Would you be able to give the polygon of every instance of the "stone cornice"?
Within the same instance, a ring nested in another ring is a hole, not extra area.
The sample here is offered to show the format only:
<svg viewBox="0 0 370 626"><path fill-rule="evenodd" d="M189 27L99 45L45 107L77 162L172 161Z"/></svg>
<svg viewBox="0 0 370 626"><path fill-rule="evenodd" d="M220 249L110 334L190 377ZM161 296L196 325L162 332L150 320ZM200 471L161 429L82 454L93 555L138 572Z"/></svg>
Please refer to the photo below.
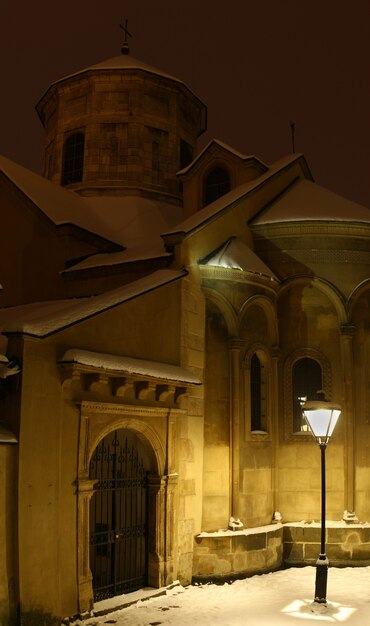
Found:
<svg viewBox="0 0 370 626"><path fill-rule="evenodd" d="M98 407L100 400L106 408L109 404L119 412L121 406L130 406L130 410L136 411L142 408L146 410L148 402L156 411L161 409L165 412L179 407L180 398L187 393L190 383L167 381L162 379L156 380L150 378L133 375L118 375L114 372L98 370L77 364L60 364L64 387L69 390L76 403L90 402L90 399L83 399L93 393L97 398ZM117 403L109 402L114 399Z"/></svg>
<svg viewBox="0 0 370 626"><path fill-rule="evenodd" d="M139 417L166 417L168 413L182 415L187 412L183 409L163 407L158 407L138 406L126 404L116 404L108 402L90 401L82 400L75 403L80 405L81 415L94 414L127 415L131 417L141 416Z"/></svg>
<svg viewBox="0 0 370 626"><path fill-rule="evenodd" d="M305 234L320 235L324 236L333 235L365 238L370 237L370 223L360 222L353 222L334 220L322 220L318 221L308 220L295 221L250 225L251 230L256 234L262 233L272 239L283 236L295 236Z"/></svg>
<svg viewBox="0 0 370 626"><path fill-rule="evenodd" d="M243 283L253 285L257 285L268 291L275 293L278 291L279 283L275 280L261 274L234 269L204 265L199 266L202 279L202 281L207 280L224 280L236 283Z"/></svg>

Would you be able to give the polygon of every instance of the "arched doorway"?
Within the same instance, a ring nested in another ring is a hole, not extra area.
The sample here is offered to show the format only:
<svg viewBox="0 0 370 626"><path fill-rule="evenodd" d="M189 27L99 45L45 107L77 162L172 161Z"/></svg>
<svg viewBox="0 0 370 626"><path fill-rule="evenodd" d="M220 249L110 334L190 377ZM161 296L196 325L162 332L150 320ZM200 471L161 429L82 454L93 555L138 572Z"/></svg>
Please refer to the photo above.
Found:
<svg viewBox="0 0 370 626"><path fill-rule="evenodd" d="M148 475L153 468L148 450L137 434L127 429L119 429L111 432L102 439L93 452L89 467L89 478L96 481L93 495L90 502L90 566L93 578L94 601L100 600L139 589L147 584L148 523Z"/></svg>

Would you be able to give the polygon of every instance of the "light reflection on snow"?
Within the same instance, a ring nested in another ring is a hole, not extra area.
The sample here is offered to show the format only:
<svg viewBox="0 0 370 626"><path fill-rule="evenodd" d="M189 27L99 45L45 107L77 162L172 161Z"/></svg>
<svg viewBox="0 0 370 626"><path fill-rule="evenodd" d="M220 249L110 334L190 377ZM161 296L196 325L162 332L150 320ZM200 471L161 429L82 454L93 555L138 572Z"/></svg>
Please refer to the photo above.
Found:
<svg viewBox="0 0 370 626"><path fill-rule="evenodd" d="M348 606L342 606L338 603L334 602L330 602L327 606L314 603L310 600L295 600L280 611L289 616L309 620L319 621L331 623L344 622L349 619L356 609Z"/></svg>

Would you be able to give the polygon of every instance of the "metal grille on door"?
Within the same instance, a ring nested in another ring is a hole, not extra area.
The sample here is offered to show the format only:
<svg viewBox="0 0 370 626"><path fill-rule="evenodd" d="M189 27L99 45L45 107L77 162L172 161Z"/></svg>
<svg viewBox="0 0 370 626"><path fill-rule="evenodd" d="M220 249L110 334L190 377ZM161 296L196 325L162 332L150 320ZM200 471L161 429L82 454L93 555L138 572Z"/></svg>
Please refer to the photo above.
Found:
<svg viewBox="0 0 370 626"><path fill-rule="evenodd" d="M94 600L98 601L107 598L139 589L146 585L147 554L147 475L140 449L140 443L135 435L130 435L124 430L117 430L104 437L95 450L90 463L90 479L98 479L90 506L90 565L93 576Z"/></svg>

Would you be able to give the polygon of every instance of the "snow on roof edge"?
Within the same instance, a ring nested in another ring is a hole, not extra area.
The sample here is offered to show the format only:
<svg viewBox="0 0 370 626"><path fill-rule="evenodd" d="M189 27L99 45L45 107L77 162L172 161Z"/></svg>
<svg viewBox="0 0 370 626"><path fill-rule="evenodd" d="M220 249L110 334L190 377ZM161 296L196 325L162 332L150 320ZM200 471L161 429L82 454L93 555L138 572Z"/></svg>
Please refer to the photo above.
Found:
<svg viewBox="0 0 370 626"><path fill-rule="evenodd" d="M4 426L0 425L0 444L13 444L18 443L18 440L12 432L6 428Z"/></svg>
<svg viewBox="0 0 370 626"><path fill-rule="evenodd" d="M88 72L125 70L127 71L138 70L170 80L177 83L186 89L201 105L207 109L206 105L193 91L184 81L142 61L131 56L127 57L134 60L135 64L130 66L122 66L120 67L109 62L115 59L121 58L121 54L113 57L87 67L60 78L50 83L46 90L36 103L35 108L38 115L42 123L43 123L41 111L40 110L41 104L51 89L64 81L77 77Z"/></svg>
<svg viewBox="0 0 370 626"><path fill-rule="evenodd" d="M136 263L144 261L150 261L160 259L172 256L172 253L164 251L145 255L145 252L134 254L135 250L133 252L126 250L110 253L99 253L91 255L74 265L60 271L60 275L72 273L78 271L84 272L105 267L111 267L119 265L126 265L132 263ZM128 258L121 258L124 252ZM129 253L131 253L131 257L130 259Z"/></svg>
<svg viewBox="0 0 370 626"><path fill-rule="evenodd" d="M68 349L58 363L62 364L75 363L96 368L118 372L135 374L168 380L198 385L201 384L201 380L186 369L176 365L131 357L122 356L77 349Z"/></svg>
<svg viewBox="0 0 370 626"><path fill-rule="evenodd" d="M250 274L262 276L275 281L280 282L276 275L272 271L258 256L253 249L247 247L243 241L237 237L233 236L212 252L202 259L198 260L198 264L202 266L230 269L235 269Z"/></svg>
<svg viewBox="0 0 370 626"><path fill-rule="evenodd" d="M243 160L253 159L264 166L268 171L269 166L254 155L246 155L240 152L219 139L213 138L206 145L193 160L193 161L186 166L180 170L175 173L179 176L185 174L192 169L192 168L202 157L205 154L212 144L215 144L219 146Z"/></svg>
<svg viewBox="0 0 370 626"><path fill-rule="evenodd" d="M303 153L289 155L275 162L269 169L269 170L256 179L242 184L231 190L210 204L204 207L196 213L187 218L172 229L165 232L162 236L166 242L166 237L170 237L174 235L187 235L214 219L226 209L263 185L271 178L277 175L282 170L288 167L302 159L306 162Z"/></svg>
<svg viewBox="0 0 370 626"><path fill-rule="evenodd" d="M55 311L51 314L41 315L37 318L31 317L31 320L21 319L10 323L1 330L4 335L19 334L36 337L43 338L70 327L76 324L142 295L186 276L188 272L184 270L177 270L165 269L156 271L143 278L113 290L84 299L67 307L63 306L60 311Z"/></svg>

